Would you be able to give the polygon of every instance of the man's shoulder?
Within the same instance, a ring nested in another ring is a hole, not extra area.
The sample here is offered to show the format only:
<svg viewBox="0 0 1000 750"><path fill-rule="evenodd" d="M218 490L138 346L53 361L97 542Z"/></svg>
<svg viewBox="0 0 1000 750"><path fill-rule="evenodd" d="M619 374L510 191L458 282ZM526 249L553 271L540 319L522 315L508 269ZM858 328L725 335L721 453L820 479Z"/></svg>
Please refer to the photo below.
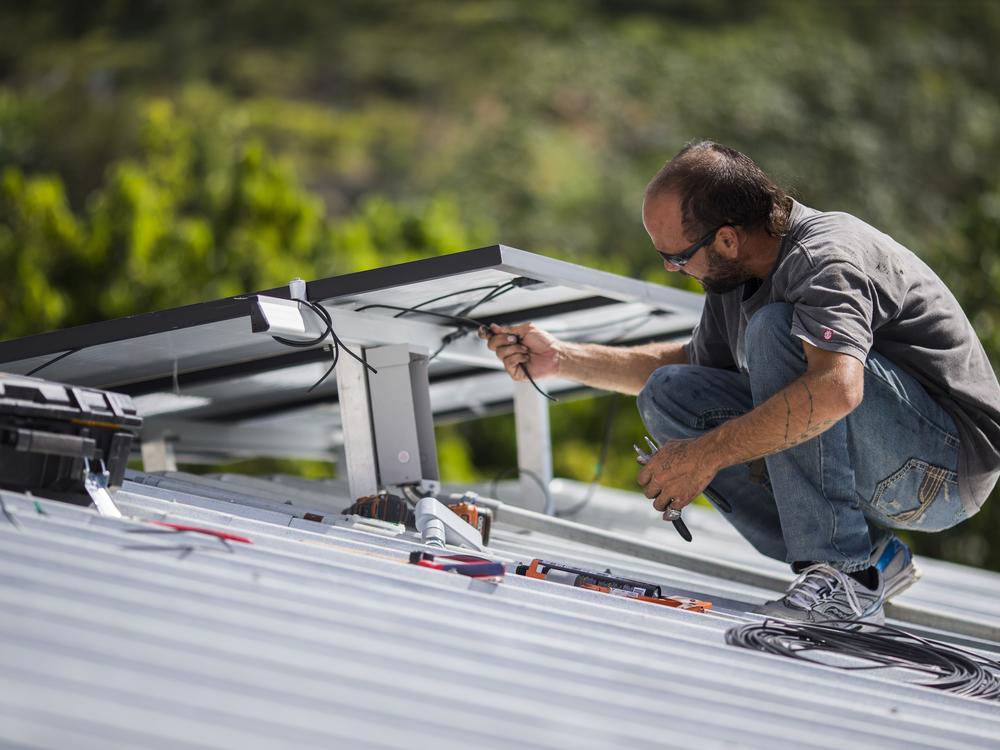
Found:
<svg viewBox="0 0 1000 750"><path fill-rule="evenodd" d="M854 215L843 211L820 211L796 203L793 207L780 265L785 272L796 272L814 271L820 266L844 264L866 274L877 266L885 264L887 258L892 259L893 264L906 263L914 256L910 251L888 235Z"/></svg>

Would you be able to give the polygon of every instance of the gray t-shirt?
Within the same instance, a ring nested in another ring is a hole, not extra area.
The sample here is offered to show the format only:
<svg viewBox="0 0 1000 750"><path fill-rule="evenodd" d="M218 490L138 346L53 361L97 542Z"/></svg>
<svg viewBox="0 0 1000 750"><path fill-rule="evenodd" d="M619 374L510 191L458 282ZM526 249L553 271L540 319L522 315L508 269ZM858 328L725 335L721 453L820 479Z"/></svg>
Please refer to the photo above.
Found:
<svg viewBox="0 0 1000 750"><path fill-rule="evenodd" d="M796 202L792 208L789 233L784 237L774 269L754 292L749 284L725 294L707 293L702 318L685 350L692 364L745 371L744 334L748 319L763 305L778 301L793 304L792 334L821 349L845 353L864 362L870 350L876 351L912 375L955 420L961 440L958 477L962 500L971 515L981 507L1000 475L1000 385L976 333L954 296L940 279L920 258L885 234L847 213L819 212Z"/></svg>

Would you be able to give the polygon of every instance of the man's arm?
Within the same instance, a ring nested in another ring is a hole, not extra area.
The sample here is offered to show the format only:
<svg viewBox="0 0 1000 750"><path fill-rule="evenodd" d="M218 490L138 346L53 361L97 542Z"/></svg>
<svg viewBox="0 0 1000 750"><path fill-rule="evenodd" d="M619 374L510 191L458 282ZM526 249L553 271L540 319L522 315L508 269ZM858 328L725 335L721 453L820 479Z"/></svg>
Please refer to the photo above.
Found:
<svg viewBox="0 0 1000 750"><path fill-rule="evenodd" d="M809 440L825 431L856 408L863 398L864 366L859 360L849 355L821 350L803 341L808 363L807 371L769 399L748 413L728 421L699 438L667 442L653 457L637 478L648 498L655 498L654 507L663 511L672 497L672 508L682 508L703 491L721 469L783 451Z"/></svg>
<svg viewBox="0 0 1000 750"><path fill-rule="evenodd" d="M803 341L809 367L805 373L751 412L727 422L704 436L703 448L718 469L784 451L821 434L856 408L863 398L864 366L858 359L846 354L821 350Z"/></svg>
<svg viewBox="0 0 1000 750"><path fill-rule="evenodd" d="M638 394L654 370L666 364L686 364L688 360L681 342L653 343L632 347L619 347L562 341L529 323L517 326L505 327L494 325L480 332L481 337L487 339L489 348L496 353L513 379L526 380L518 365L524 363L533 378L559 377L575 381L599 389L616 391L630 395Z"/></svg>
<svg viewBox="0 0 1000 750"><path fill-rule="evenodd" d="M688 360L682 342L656 342L633 347L621 347L563 342L558 375L596 388L615 391L629 395L638 395L655 369L668 364L687 364Z"/></svg>

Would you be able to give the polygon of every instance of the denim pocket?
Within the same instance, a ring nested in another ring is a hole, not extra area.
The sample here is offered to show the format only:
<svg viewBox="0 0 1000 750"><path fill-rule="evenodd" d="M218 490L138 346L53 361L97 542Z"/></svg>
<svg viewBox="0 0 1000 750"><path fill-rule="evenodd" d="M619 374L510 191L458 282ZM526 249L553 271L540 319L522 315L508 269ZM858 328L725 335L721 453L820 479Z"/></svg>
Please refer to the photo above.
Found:
<svg viewBox="0 0 1000 750"><path fill-rule="evenodd" d="M910 458L895 472L876 485L870 504L894 528L933 531L946 529L964 519L964 512L959 495L957 473L941 466L937 466L916 458Z"/></svg>

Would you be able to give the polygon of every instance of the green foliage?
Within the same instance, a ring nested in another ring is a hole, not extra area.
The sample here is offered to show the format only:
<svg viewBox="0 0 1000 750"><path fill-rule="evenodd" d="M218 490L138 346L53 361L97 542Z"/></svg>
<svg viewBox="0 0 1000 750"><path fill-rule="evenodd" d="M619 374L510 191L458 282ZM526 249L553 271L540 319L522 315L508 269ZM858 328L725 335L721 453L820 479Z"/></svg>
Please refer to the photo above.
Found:
<svg viewBox="0 0 1000 750"><path fill-rule="evenodd" d="M79 224L67 206L62 184L58 177L44 176L25 177L17 168L8 168L3 171L0 187L0 263L6 271L0 277L0 316L6 336L16 336L56 327L64 323L70 304L68 297L70 289L63 285L66 269L77 264L82 252L82 237Z"/></svg>
<svg viewBox="0 0 1000 750"><path fill-rule="evenodd" d="M216 106L192 119L167 99L152 99L141 111L136 152L109 165L104 183L91 193L78 215L70 207L60 178L53 176L25 176L16 166L5 169L0 197L0 261L17 270L0 281L3 335L13 336L279 286L294 277L320 277L467 248L487 242L488 223L463 222L454 199L445 195L399 203L375 196L365 198L350 215L329 218L322 198L302 186L289 160L276 157L251 127L239 124L244 112L235 108L216 128L209 125L208 113L222 115Z"/></svg>
<svg viewBox="0 0 1000 750"><path fill-rule="evenodd" d="M195 474L204 474L227 473L251 475L263 475L286 474L312 480L322 480L334 477L333 465L328 462L312 460L270 458L266 459L257 458L216 465L201 465L185 466L184 471ZM134 466L129 466L138 470L142 470L141 461Z"/></svg>
<svg viewBox="0 0 1000 750"><path fill-rule="evenodd" d="M687 140L709 137L743 149L811 206L854 212L910 246L944 277L968 313L994 363L1000 362L1000 186L990 166L1000 162L1000 78L995 73L995 51L1000 40L1000 4L987 0L953 3L796 0L658 0L536 0L530 4L499 0L373 0L198 3L194 0L74 3L40 0L0 6L0 277L0 336L7 337L284 284L292 276L321 277L499 241L625 274L682 286L694 284L678 274L664 275L638 220L643 187L649 176ZM457 478L492 474L514 463L511 420L499 418L443 430L442 466ZM604 399L561 404L552 410L558 473L591 479L604 425ZM995 497L977 517L950 533L914 538L917 548L1000 569L1000 503ZM634 471L627 448L642 427L623 398L602 481L631 488Z"/></svg>

